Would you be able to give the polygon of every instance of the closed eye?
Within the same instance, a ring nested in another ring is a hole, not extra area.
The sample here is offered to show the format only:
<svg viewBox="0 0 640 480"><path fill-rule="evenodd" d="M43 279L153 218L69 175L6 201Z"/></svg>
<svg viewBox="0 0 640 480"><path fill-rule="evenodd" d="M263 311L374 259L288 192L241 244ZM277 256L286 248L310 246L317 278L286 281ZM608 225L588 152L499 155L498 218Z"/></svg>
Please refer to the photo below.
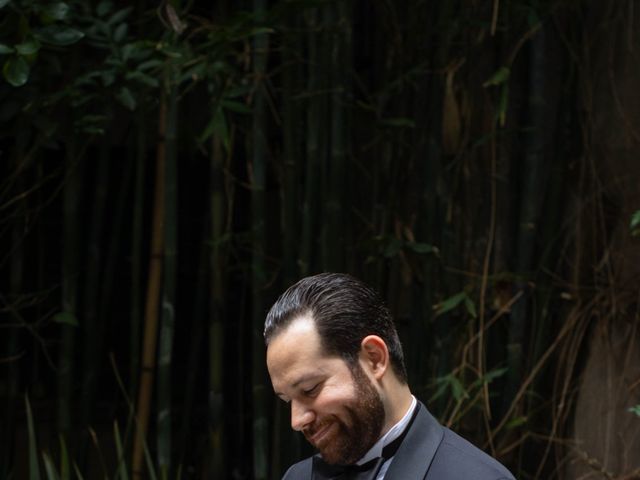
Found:
<svg viewBox="0 0 640 480"><path fill-rule="evenodd" d="M303 390L303 394L306 396L312 397L318 393L319 392L320 382L309 389Z"/></svg>

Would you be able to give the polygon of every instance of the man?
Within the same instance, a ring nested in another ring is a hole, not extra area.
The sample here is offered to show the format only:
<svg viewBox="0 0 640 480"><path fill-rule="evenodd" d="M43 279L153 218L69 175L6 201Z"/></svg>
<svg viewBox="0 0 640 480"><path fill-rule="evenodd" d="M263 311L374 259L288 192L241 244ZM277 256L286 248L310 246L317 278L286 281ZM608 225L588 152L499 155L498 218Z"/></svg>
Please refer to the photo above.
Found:
<svg viewBox="0 0 640 480"><path fill-rule="evenodd" d="M293 465L283 477L288 480L358 479L375 480L493 480L514 478L506 468L470 443L438 423L421 403L414 398L408 386L401 345L389 311L376 293L363 283L345 274L326 273L303 279L288 289L273 306L267 316L264 334L267 347L267 365L275 393L291 405L291 423L294 430L300 431L320 453Z"/></svg>

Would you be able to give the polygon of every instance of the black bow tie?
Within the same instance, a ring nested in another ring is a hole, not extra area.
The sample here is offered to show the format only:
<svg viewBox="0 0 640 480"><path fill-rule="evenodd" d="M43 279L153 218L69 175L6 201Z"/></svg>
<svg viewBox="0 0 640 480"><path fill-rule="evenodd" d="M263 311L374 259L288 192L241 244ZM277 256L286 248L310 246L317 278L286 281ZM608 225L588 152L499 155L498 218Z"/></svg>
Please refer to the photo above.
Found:
<svg viewBox="0 0 640 480"><path fill-rule="evenodd" d="M361 465L334 465L326 463L320 456L313 457L313 480L372 480L376 478L377 474L385 460L383 457L378 457Z"/></svg>
<svg viewBox="0 0 640 480"><path fill-rule="evenodd" d="M419 403L414 410L412 417L405 429L400 436L385 446L382 451L382 456L373 459L361 465L334 465L326 463L321 456L317 455L313 457L313 480L375 480L383 464L395 455L411 426L419 408Z"/></svg>

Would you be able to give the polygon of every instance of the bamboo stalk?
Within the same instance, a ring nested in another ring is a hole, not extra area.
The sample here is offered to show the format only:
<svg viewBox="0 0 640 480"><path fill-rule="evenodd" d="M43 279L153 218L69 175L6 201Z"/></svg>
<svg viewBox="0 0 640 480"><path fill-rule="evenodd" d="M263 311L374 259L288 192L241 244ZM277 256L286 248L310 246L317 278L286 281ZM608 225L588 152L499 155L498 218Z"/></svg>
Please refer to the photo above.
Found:
<svg viewBox="0 0 640 480"><path fill-rule="evenodd" d="M324 269L328 271L343 271L344 267L344 211L346 159L348 125L346 115L346 99L350 97L347 88L346 77L347 65L345 65L346 52L349 48L351 21L345 1L335 5L331 5L326 8L332 11L333 23L333 32L330 44L330 69L331 113L330 132L331 136L329 162L330 168L325 209L326 222L325 231Z"/></svg>
<svg viewBox="0 0 640 480"><path fill-rule="evenodd" d="M212 454L211 465L211 478L223 478L225 473L224 391L223 376L225 361L224 342L225 328L224 323L225 287L226 247L222 240L224 236L230 233L226 226L225 214L226 210L227 196L225 191L223 151L220 139L213 137L210 164L210 233L213 243L209 255L208 268L211 292L209 306L208 342L209 346L209 407L210 433Z"/></svg>
<svg viewBox="0 0 640 480"><path fill-rule="evenodd" d="M105 211L109 186L109 168L111 161L108 141L104 140L99 151L94 180L90 230L87 248L85 279L83 283L83 308L82 329L83 333L82 372L82 400L81 421L82 425L89 425L94 407L96 381L98 370L99 353L102 341L98 327L98 308L101 273L104 258L103 245L104 234L106 230ZM86 452L87 442L83 440L82 450Z"/></svg>
<svg viewBox="0 0 640 480"><path fill-rule="evenodd" d="M62 248L63 265L62 276L62 309L65 314L75 317L77 309L79 261L78 256L79 247L78 243L78 208L80 204L80 189L81 175L75 141L71 140L68 145L68 149L65 159L66 180L63 194L64 240ZM71 428L71 412L72 392L74 373L74 358L76 347L76 327L68 324L61 324L61 337L58 361L58 390L57 415L58 431L67 438Z"/></svg>
<svg viewBox="0 0 640 480"><path fill-rule="evenodd" d="M157 363L158 371L157 394L157 426L158 466L161 476L169 479L171 470L171 374L172 356L175 315L176 278L177 272L177 158L176 148L178 99L177 101L177 87L171 77L168 84L170 90L167 109L166 140L164 204L165 209L164 230L164 279L159 342ZM173 77L173 71L169 74Z"/></svg>
<svg viewBox="0 0 640 480"><path fill-rule="evenodd" d="M19 391L18 391L21 374L17 360L20 353L21 328L10 328L5 338L6 342L0 358L10 359L7 365L1 365L2 377L6 379L6 392L4 406L0 423L0 477L9 476L13 453ZM22 199L16 206L16 215L11 228L11 246L12 254L10 259L9 286L9 302L13 302L22 292L24 280L24 256L25 250L23 246L25 225L26 200ZM24 153L23 142L19 142L13 153L10 164L18 172ZM16 186L19 192L23 190L25 173L16 180ZM3 374L6 368L6 376Z"/></svg>
<svg viewBox="0 0 640 480"><path fill-rule="evenodd" d="M129 388L129 395L133 398L138 389L140 358L140 344L142 325L142 257L143 218L144 202L144 183L146 168L146 139L145 118L141 109L136 118L136 144L135 177L131 234L131 310L129 333L129 365L130 369Z"/></svg>
<svg viewBox="0 0 640 480"><path fill-rule="evenodd" d="M253 471L255 480L266 480L268 473L268 435L269 427L267 401L267 376L264 362L262 334L264 314L263 288L266 282L266 275L264 259L264 250L266 246L265 218L266 214L266 197L265 193L266 183L267 143L266 135L267 125L266 85L265 80L268 52L268 39L265 33L254 36L253 40L252 63L255 80L255 91L253 113L251 163L251 208L253 247L251 275L252 293L252 366L253 456ZM267 5L266 0L253 0L253 9L259 19L262 19Z"/></svg>
<svg viewBox="0 0 640 480"><path fill-rule="evenodd" d="M533 266L539 217L546 186L546 173L545 150L549 141L549 132L553 131L545 100L547 79L546 60L546 33L543 28L531 41L529 72L530 76L528 102L529 117L533 128L525 137L525 150L522 161L522 171L525 172L521 180L521 197L518 228L515 268L525 279ZM505 412L510 406L524 375L525 351L525 342L529 328L531 313L529 303L530 295L526 295L515 304L510 318L507 351L507 359L508 371L502 407ZM525 282L520 282L515 286L520 290L528 290Z"/></svg>
<svg viewBox="0 0 640 480"><path fill-rule="evenodd" d="M159 135L156 156L156 172L149 269L145 309L145 322L143 340L142 362L136 411L136 430L132 458L132 478L137 479L143 478L144 472L144 455L146 447L146 434L149 420L156 359L156 348L160 300L163 270L164 230L165 209L164 204L165 167L166 145L165 141L167 106L166 98L163 94L160 102L159 121Z"/></svg>
<svg viewBox="0 0 640 480"><path fill-rule="evenodd" d="M313 256L315 235L319 208L318 199L321 165L321 144L320 135L324 130L323 103L321 65L320 47L321 43L318 32L320 13L318 8L312 8L306 14L306 19L308 34L308 47L309 67L307 85L307 92L310 96L307 111L306 157L305 182L305 198L303 203L302 220L302 232L298 265L302 276L308 275L314 268L315 260Z"/></svg>
<svg viewBox="0 0 640 480"><path fill-rule="evenodd" d="M304 113L300 107L301 101L295 98L299 91L304 91L301 61L303 55L301 34L302 26L299 12L293 9L287 19L287 28L284 38L284 66L282 79L283 97L283 157L281 194L282 222L281 227L282 239L283 285L292 285L297 278L299 253L300 223L299 218L300 210L300 194L298 188L298 181L303 165L302 143L304 124ZM300 458L300 437L290 429L289 410L284 403L276 401L274 405L271 459L271 480L279 480L286 467Z"/></svg>

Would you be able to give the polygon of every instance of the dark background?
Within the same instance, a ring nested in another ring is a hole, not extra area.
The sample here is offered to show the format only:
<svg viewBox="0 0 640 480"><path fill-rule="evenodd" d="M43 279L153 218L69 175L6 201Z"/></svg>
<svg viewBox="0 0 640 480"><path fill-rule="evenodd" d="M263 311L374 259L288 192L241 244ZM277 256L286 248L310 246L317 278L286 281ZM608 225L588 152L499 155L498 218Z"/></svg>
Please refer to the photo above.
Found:
<svg viewBox="0 0 640 480"><path fill-rule="evenodd" d="M261 324L274 298L300 277L323 271L350 272L379 290L393 311L405 349L412 390L438 418L504 462L518 478L634 478L640 470L640 357L638 300L640 264L640 164L637 158L640 125L638 8L634 1L437 0L286 0L161 2L0 0L0 170L0 479L37 478L160 478L275 479L310 449L290 430L287 407L274 399L265 369Z"/></svg>

